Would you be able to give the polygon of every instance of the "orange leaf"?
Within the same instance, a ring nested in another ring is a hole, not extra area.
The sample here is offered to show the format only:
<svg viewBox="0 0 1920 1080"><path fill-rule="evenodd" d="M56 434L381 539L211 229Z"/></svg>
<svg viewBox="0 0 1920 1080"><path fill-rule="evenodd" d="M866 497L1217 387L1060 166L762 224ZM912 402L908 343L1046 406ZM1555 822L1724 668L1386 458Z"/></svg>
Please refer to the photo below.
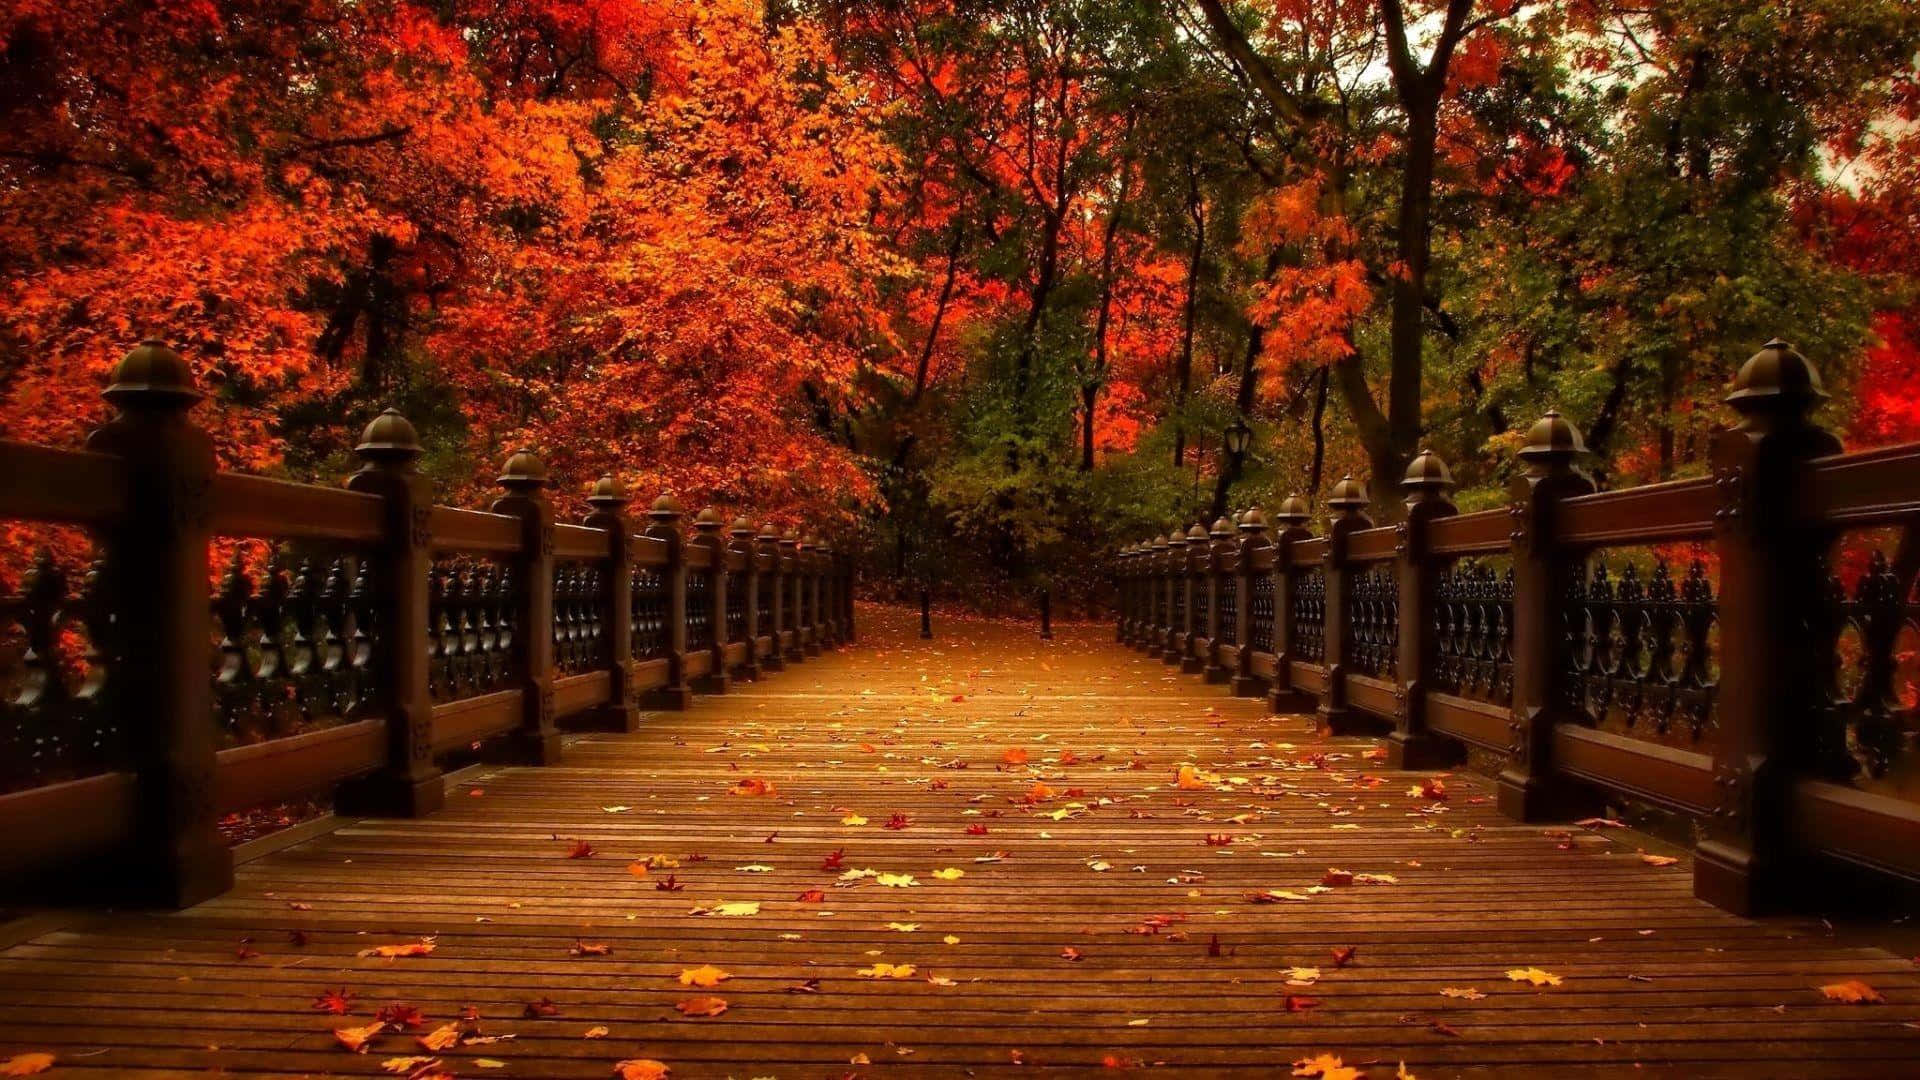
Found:
<svg viewBox="0 0 1920 1080"><path fill-rule="evenodd" d="M457 1046L460 1041L460 1031L458 1023L450 1022L424 1035L416 1037L416 1042L425 1049L432 1051L443 1051Z"/></svg>
<svg viewBox="0 0 1920 1080"><path fill-rule="evenodd" d="M428 955L435 950L435 945L431 938L417 943L382 945L360 950L356 955L362 958L375 957L390 959L402 957L415 957Z"/></svg>
<svg viewBox="0 0 1920 1080"><path fill-rule="evenodd" d="M340 1044L347 1049L357 1053L366 1053L373 1040L386 1032L388 1026L383 1022L376 1022L365 1026L333 1030L333 1035Z"/></svg>
<svg viewBox="0 0 1920 1080"><path fill-rule="evenodd" d="M728 1011L728 1004L724 999L713 996L701 996L680 1001L675 1006L678 1011L689 1017L716 1017Z"/></svg>
<svg viewBox="0 0 1920 1080"><path fill-rule="evenodd" d="M0 1062L0 1076L26 1076L35 1075L46 1071L52 1067L56 1058L52 1053L33 1052L16 1055Z"/></svg>
<svg viewBox="0 0 1920 1080"><path fill-rule="evenodd" d="M670 1076L670 1068L661 1062L648 1059L629 1059L618 1062L614 1067L615 1074L622 1080L663 1080Z"/></svg>
<svg viewBox="0 0 1920 1080"><path fill-rule="evenodd" d="M1883 1004L1885 999L1874 988L1862 981L1853 978L1836 983L1819 986L1823 995L1831 1000L1851 1004Z"/></svg>

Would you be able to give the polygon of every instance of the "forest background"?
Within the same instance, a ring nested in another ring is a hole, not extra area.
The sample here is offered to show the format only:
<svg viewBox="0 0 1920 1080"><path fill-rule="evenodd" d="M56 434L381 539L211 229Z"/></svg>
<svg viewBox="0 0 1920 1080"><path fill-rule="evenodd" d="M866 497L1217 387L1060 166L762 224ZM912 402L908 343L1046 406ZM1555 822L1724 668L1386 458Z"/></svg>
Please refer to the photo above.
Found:
<svg viewBox="0 0 1920 1080"><path fill-rule="evenodd" d="M1314 504L1345 473L1370 481L1377 515L1391 520L1405 463L1429 446L1451 465L1464 509L1498 504L1523 430L1551 407L1584 430L1603 487L1698 475L1731 372L1771 336L1787 337L1817 363L1834 398L1822 417L1855 447L1920 439L1920 7L1909 0L402 0L5 0L0 14L0 436L72 446L104 417L103 374L137 339L154 334L182 350L212 398L199 412L228 467L329 483L351 470L354 435L379 410L396 405L419 427L444 501L475 505L512 447L545 455L569 515L596 476L814 532L864 556L867 580L885 592L929 582L979 606L1024 605L1042 585L1068 598L1096 595L1097 552L1298 492ZM1247 453L1226 452L1235 425L1251 429Z"/></svg>

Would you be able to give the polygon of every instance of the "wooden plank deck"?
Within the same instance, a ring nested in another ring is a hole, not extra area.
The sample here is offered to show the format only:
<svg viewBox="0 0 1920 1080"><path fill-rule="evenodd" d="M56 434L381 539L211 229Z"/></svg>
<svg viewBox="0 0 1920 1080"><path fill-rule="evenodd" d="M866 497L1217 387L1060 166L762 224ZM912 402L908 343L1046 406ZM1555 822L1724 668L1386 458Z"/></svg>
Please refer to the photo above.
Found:
<svg viewBox="0 0 1920 1080"><path fill-rule="evenodd" d="M1112 644L1110 627L1065 627L1053 643L995 623L941 619L938 641L917 641L907 612L865 609L861 645L648 722L642 734L573 736L564 766L496 769L453 790L447 811L425 821L362 821L243 866L235 892L181 914L86 916L0 953L0 1056L39 1050L58 1056L52 1076L167 1074L379 1075L391 1057L434 1056L457 1077L606 1077L623 1058L663 1061L676 1077L1109 1074L1112 1065L1196 1075L1286 1076L1297 1059L1333 1053L1368 1077L1413 1076L1920 1076L1920 971L1909 957L1837 943L1819 923L1739 920L1690 899L1685 865L1649 866L1636 833L1514 825L1495 815L1486 780L1449 774L1444 802L1416 794L1426 776L1382 771L1367 740L1318 738L1305 718L1279 717ZM356 1055L337 1045L330 1029L365 1024L391 1001L417 1007L427 1023ZM467 1029L511 1039L428 1053L413 1039L469 1011ZM1849 979L1871 983L1886 1005L1829 1003L1816 987ZM432 954L391 960L356 955L373 946L432 940ZM1319 888L1328 868L1391 876L1395 883ZM677 975L710 964L731 975L711 990L681 986ZM724 1016L686 1018L675 1005L709 995L728 1002ZM351 1016L315 1011L314 998L333 987L352 992ZM1563 978L1559 987L1511 982L1504 973L1534 966ZM838 877L854 869L913 878L900 887ZM693 915L720 902L759 903L753 915ZM862 977L877 964L913 965L906 979ZM652 855L677 861L635 877L629 864ZM1197 788L1175 784L1182 762L1205 774ZM772 783L773 795L731 794L748 780ZM1304 897L1256 904L1249 895L1270 890ZM611 949L606 955L569 955L580 942Z"/></svg>

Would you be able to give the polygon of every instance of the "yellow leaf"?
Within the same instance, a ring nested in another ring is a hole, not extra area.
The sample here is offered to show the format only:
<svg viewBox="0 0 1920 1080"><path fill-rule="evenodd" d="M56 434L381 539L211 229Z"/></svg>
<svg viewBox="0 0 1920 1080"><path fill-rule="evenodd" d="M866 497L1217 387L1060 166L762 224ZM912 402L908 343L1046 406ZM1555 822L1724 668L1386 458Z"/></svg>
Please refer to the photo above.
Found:
<svg viewBox="0 0 1920 1080"><path fill-rule="evenodd" d="M759 914L761 902L735 902L719 901L707 906L696 906L688 914L699 916L703 915L725 917L746 917Z"/></svg>
<svg viewBox="0 0 1920 1080"><path fill-rule="evenodd" d="M948 934L943 938L943 942L948 945L956 945L961 942L961 938L955 935Z"/></svg>
<svg viewBox="0 0 1920 1080"><path fill-rule="evenodd" d="M607 1037L610 1033L609 1029L605 1026L596 1025L586 1030L581 1037L584 1039L602 1039Z"/></svg>
<svg viewBox="0 0 1920 1080"><path fill-rule="evenodd" d="M949 881L956 880L965 876L965 871L958 868L945 868L932 871L932 876L937 879Z"/></svg>
<svg viewBox="0 0 1920 1080"><path fill-rule="evenodd" d="M1288 985L1301 986L1313 985L1321 975L1321 971L1316 967L1291 967L1283 971Z"/></svg>
<svg viewBox="0 0 1920 1080"><path fill-rule="evenodd" d="M1482 1000L1488 995L1474 988L1466 988L1444 987L1439 992L1442 996L1468 1000Z"/></svg>
<svg viewBox="0 0 1920 1080"><path fill-rule="evenodd" d="M919 924L915 923L897 922L889 922L887 925L888 929L899 932L911 933L919 930Z"/></svg>
<svg viewBox="0 0 1920 1080"><path fill-rule="evenodd" d="M1824 985L1819 987L1824 996L1831 1000L1852 1004L1880 1004L1885 1002L1883 996L1869 985L1860 980L1850 979L1837 983Z"/></svg>
<svg viewBox="0 0 1920 1080"><path fill-rule="evenodd" d="M841 824L847 826L863 826L868 824L868 819L856 813L850 813L841 820Z"/></svg>
<svg viewBox="0 0 1920 1080"><path fill-rule="evenodd" d="M899 965L883 962L877 962L870 967L858 969L857 974L863 977L879 979L884 978L903 979L912 977L917 969L911 964L903 964Z"/></svg>
<svg viewBox="0 0 1920 1080"><path fill-rule="evenodd" d="M1672 866L1680 861L1677 857L1652 854L1642 852L1639 860L1648 865L1658 867Z"/></svg>
<svg viewBox="0 0 1920 1080"><path fill-rule="evenodd" d="M506 1062L496 1059L482 1057L473 1059L473 1064L480 1068L487 1069L503 1069L508 1067Z"/></svg>
<svg viewBox="0 0 1920 1080"><path fill-rule="evenodd" d="M1505 974L1512 981L1529 983L1535 986L1560 986L1564 982L1562 977L1545 971L1536 967L1507 970Z"/></svg>
<svg viewBox="0 0 1920 1080"><path fill-rule="evenodd" d="M427 1056L405 1056L390 1058L382 1061L381 1066L385 1071L395 1074L403 1074L412 1073L426 1066L438 1064L441 1059Z"/></svg>
<svg viewBox="0 0 1920 1080"><path fill-rule="evenodd" d="M730 978L730 974L712 965L704 965L697 968L682 969L677 979L682 985L709 988L716 986Z"/></svg>
<svg viewBox="0 0 1920 1080"><path fill-rule="evenodd" d="M913 887L919 884L916 878L909 874L900 874L880 873L875 878L876 883L883 886L900 888Z"/></svg>
<svg viewBox="0 0 1920 1080"><path fill-rule="evenodd" d="M1394 1080L1417 1080L1415 1074L1408 1070L1403 1062L1399 1062L1395 1075Z"/></svg>
<svg viewBox="0 0 1920 1080"><path fill-rule="evenodd" d="M1361 1074L1359 1069L1345 1066L1339 1056L1328 1054L1321 1054L1314 1057L1295 1060L1291 1076L1318 1078L1320 1080L1359 1080Z"/></svg>
<svg viewBox="0 0 1920 1080"><path fill-rule="evenodd" d="M433 1051L442 1051L457 1046L460 1039L459 1024L450 1022L425 1035L416 1037L416 1041L424 1048Z"/></svg>

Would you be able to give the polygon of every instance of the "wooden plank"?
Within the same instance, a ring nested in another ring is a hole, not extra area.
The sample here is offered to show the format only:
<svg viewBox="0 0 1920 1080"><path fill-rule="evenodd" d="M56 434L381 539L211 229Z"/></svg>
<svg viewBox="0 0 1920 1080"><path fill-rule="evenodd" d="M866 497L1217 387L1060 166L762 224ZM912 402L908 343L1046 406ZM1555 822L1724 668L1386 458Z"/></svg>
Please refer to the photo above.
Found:
<svg viewBox="0 0 1920 1080"><path fill-rule="evenodd" d="M0 869L10 873L24 873L56 862L100 852L127 842L134 808L134 777L124 772L111 772L89 777L0 795ZM59 828L47 828L47 822L59 822Z"/></svg>
<svg viewBox="0 0 1920 1080"><path fill-rule="evenodd" d="M1277 674L1278 670L1277 657L1271 652L1254 651L1251 660L1251 669L1254 675L1267 679L1273 679Z"/></svg>
<svg viewBox="0 0 1920 1080"><path fill-rule="evenodd" d="M127 498L127 475L123 464L113 456L85 451L59 449L0 438L0 518L91 525L106 525L123 514Z"/></svg>
<svg viewBox="0 0 1920 1080"><path fill-rule="evenodd" d="M612 691L612 673L606 669L573 675L560 677L554 680L554 711L556 717L562 717L610 702Z"/></svg>
<svg viewBox="0 0 1920 1080"><path fill-rule="evenodd" d="M517 553L522 545L522 522L515 517L446 506L434 506L428 522L434 551L469 553Z"/></svg>
<svg viewBox="0 0 1920 1080"><path fill-rule="evenodd" d="M1385 560L1393 557L1398 540L1397 529L1391 526L1381 526L1368 529L1357 530L1347 535L1347 556L1350 562L1365 562Z"/></svg>
<svg viewBox="0 0 1920 1080"><path fill-rule="evenodd" d="M516 725L520 721L522 689L511 689L434 705L433 714L433 745L436 753L478 742L503 732Z"/></svg>
<svg viewBox="0 0 1920 1080"><path fill-rule="evenodd" d="M1510 709L1496 704L1430 691L1426 695L1427 723L1432 730L1483 748L1505 753L1512 737L1509 726L1511 719Z"/></svg>
<svg viewBox="0 0 1920 1080"><path fill-rule="evenodd" d="M1576 545L1613 546L1705 539L1711 534L1714 510L1719 505L1711 477L1700 477L1566 498L1556 506L1556 525L1561 539Z"/></svg>
<svg viewBox="0 0 1920 1080"><path fill-rule="evenodd" d="M665 686L670 676L670 662L664 658L655 659L633 662L630 667L630 678L634 687L644 690Z"/></svg>
<svg viewBox="0 0 1920 1080"><path fill-rule="evenodd" d="M1799 514L1809 522L1860 527L1901 522L1920 513L1920 444L1906 444L1821 458L1803 466L1804 474L1794 488L1800 497Z"/></svg>
<svg viewBox="0 0 1920 1080"><path fill-rule="evenodd" d="M1821 781L1803 781L1796 787L1790 816L1802 844L1808 849L1914 878L1920 878L1920 804Z"/></svg>
<svg viewBox="0 0 1920 1080"><path fill-rule="evenodd" d="M385 529L385 501L377 495L237 473L218 473L210 493L212 529L218 535L281 539L322 539L369 543L381 539Z"/></svg>
<svg viewBox="0 0 1920 1080"><path fill-rule="evenodd" d="M1397 688L1391 682L1357 674L1346 674L1345 681L1347 704L1375 716L1391 720L1397 717L1399 710Z"/></svg>
<svg viewBox="0 0 1920 1080"><path fill-rule="evenodd" d="M373 770L386 760L386 719L372 718L366 720L218 751L214 793L216 810L228 812L323 791L335 782Z"/></svg>
<svg viewBox="0 0 1920 1080"><path fill-rule="evenodd" d="M1510 550L1513 519L1504 507L1435 519L1429 525L1429 550L1436 556L1454 557L1473 554L1505 553Z"/></svg>
<svg viewBox="0 0 1920 1080"><path fill-rule="evenodd" d="M1297 661L1289 661L1290 685L1295 689L1318 695L1325 695L1329 682L1327 669L1320 665Z"/></svg>
<svg viewBox="0 0 1920 1080"><path fill-rule="evenodd" d="M1615 790L1645 798L1678 809L1699 813L1708 812L1717 804L1719 793L1712 779L1712 758L1708 755L1588 728L1560 724L1554 728L1553 759L1556 769Z"/></svg>
<svg viewBox="0 0 1920 1080"><path fill-rule="evenodd" d="M557 523L554 527L554 554L556 558L607 559L612 555L610 534L606 530L590 527Z"/></svg>

